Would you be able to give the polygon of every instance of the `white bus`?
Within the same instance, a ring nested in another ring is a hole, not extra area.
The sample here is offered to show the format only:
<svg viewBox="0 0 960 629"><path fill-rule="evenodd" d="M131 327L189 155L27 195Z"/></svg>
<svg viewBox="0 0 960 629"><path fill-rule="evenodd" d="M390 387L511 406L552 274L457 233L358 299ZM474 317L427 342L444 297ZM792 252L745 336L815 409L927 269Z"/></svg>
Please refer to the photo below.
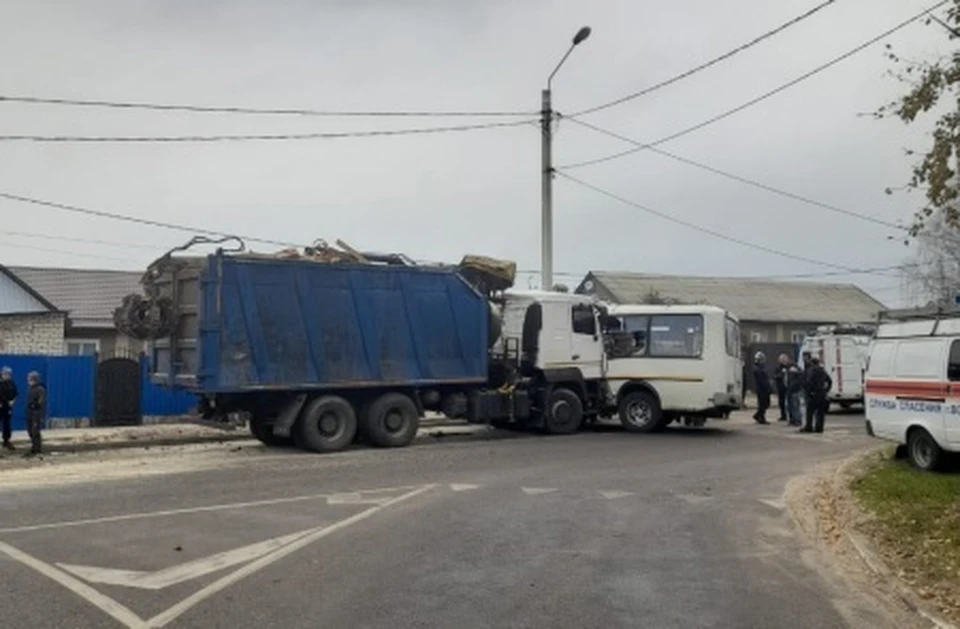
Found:
<svg viewBox="0 0 960 629"><path fill-rule="evenodd" d="M707 418L726 418L731 411L741 407L743 368L739 321L735 316L719 307L704 305L607 305L603 324L608 343L606 377L612 393L619 400L621 421L628 430L639 432L654 432L674 421L682 421L688 425L702 425Z"/></svg>

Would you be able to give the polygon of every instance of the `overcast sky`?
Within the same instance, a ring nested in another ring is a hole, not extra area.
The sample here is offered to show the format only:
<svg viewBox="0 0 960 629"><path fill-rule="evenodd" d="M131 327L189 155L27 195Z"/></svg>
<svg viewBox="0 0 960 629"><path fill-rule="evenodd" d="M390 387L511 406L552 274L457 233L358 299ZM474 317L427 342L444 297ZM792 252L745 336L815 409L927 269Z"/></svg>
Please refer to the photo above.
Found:
<svg viewBox="0 0 960 629"><path fill-rule="evenodd" d="M448 0L260 1L115 0L53 1L0 0L0 94L232 106L326 109L537 110L544 81L580 25L589 24L594 33L573 53L554 81L554 105L568 113L629 94L723 53L817 5L820 0L676 0L656 3L633 0L542 0L469 2ZM521 269L539 269L540 139L534 125L423 136L197 144L0 144L0 191L158 220L306 244L316 238L343 239L359 249L402 251L415 258L454 261L469 252L515 259ZM660 147L731 172L847 209L892 221L909 220L918 199L883 192L906 181L911 166L902 149L923 146L922 130L856 116L892 99L904 88L890 77L880 44L762 103ZM571 171L584 181L692 223L778 250L854 269L900 264L908 251L887 238L896 231L783 198L647 152ZM837 0L835 4L776 37L675 85L583 119L642 142L665 136L747 101L862 43L934 3L930 0ZM757 251L664 221L559 177L555 183L555 270L578 275L590 269L705 275L827 274L835 269ZM493 119L367 119L163 113L0 103L0 134L155 135L335 132L467 124ZM111 242L107 245L0 233L0 264L139 269L189 234L0 201L3 230ZM558 166L621 151L631 146L568 122L559 123L554 156ZM932 55L945 40L935 28L917 23L888 38L900 52L917 57ZM825 278L858 283L886 303L899 304L900 279L894 274Z"/></svg>

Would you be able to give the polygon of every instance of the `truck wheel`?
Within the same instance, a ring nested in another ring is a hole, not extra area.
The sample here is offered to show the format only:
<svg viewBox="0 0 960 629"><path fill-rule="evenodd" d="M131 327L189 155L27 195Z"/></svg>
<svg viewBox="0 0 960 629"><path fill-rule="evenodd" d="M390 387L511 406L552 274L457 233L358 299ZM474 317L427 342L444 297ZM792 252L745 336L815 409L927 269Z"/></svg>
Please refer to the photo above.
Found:
<svg viewBox="0 0 960 629"><path fill-rule="evenodd" d="M556 388L549 393L545 405L543 421L543 429L549 434L568 434L575 433L579 428L583 419L583 408L581 400L573 391L563 388Z"/></svg>
<svg viewBox="0 0 960 629"><path fill-rule="evenodd" d="M660 406L655 397L645 391L635 391L624 396L619 405L619 417L622 425L628 432L647 433L658 431L664 427L664 423Z"/></svg>
<svg viewBox="0 0 960 629"><path fill-rule="evenodd" d="M289 437L285 437L274 435L272 431L272 424L260 418L255 417L251 417L249 421L249 426L251 434L257 439L265 445L269 447L289 447L293 445L293 440Z"/></svg>
<svg viewBox="0 0 960 629"><path fill-rule="evenodd" d="M933 471L939 469L943 459L943 452L931 435L925 430L921 428L913 428L908 435L907 449L909 458L911 464L918 469L926 471Z"/></svg>
<svg viewBox="0 0 960 629"><path fill-rule="evenodd" d="M415 404L408 396L398 393L387 393L373 401L364 412L361 420L364 436L373 444L382 447L403 447L408 445L415 439L419 426L419 413Z"/></svg>
<svg viewBox="0 0 960 629"><path fill-rule="evenodd" d="M298 437L298 446L318 452L331 452L340 450L351 444L357 431L357 420L354 410L348 401L338 396L322 396L308 403L295 427Z"/></svg>

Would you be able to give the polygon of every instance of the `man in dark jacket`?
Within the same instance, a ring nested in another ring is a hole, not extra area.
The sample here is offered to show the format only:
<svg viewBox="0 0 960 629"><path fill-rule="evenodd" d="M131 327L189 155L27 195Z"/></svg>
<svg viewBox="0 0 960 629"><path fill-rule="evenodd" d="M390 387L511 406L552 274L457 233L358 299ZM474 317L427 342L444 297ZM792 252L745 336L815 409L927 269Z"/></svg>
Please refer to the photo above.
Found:
<svg viewBox="0 0 960 629"><path fill-rule="evenodd" d="M832 386L832 379L826 371L817 357L812 357L810 366L805 375L807 398L806 424L801 431L809 433L813 432L822 433L824 429L824 416L827 404L827 395Z"/></svg>
<svg viewBox="0 0 960 629"><path fill-rule="evenodd" d="M27 456L35 456L42 453L42 438L41 434L46 415L46 389L40 381L40 375L36 371L28 373L27 414L27 428L31 443L31 449Z"/></svg>
<svg viewBox="0 0 960 629"><path fill-rule="evenodd" d="M17 388L12 378L12 370L8 367L3 367L0 371L0 430L2 430L2 447L7 450L14 450L11 440L12 430L12 420L13 406L18 394Z"/></svg>
<svg viewBox="0 0 960 629"><path fill-rule="evenodd" d="M758 424L768 424L765 414L770 405L771 387L770 378L766 368L765 357L762 352L757 352L754 359L754 366L753 375L758 404L757 412L752 416Z"/></svg>
<svg viewBox="0 0 960 629"><path fill-rule="evenodd" d="M781 354L778 358L778 364L774 372L774 377L777 393L779 409L780 413L778 421L786 421L788 412L787 374L789 369L790 359L786 354Z"/></svg>

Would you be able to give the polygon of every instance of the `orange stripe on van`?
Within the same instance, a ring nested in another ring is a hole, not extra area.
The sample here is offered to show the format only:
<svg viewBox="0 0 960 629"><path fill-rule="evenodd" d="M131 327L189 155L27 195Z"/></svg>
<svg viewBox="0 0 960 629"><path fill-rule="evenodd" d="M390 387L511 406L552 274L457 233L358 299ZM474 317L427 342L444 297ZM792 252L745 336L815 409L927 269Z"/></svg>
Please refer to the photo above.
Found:
<svg viewBox="0 0 960 629"><path fill-rule="evenodd" d="M920 397L940 396L944 397L951 394L951 392L960 393L960 386L939 382L877 379L868 379L865 384L865 389L867 393L886 395Z"/></svg>

